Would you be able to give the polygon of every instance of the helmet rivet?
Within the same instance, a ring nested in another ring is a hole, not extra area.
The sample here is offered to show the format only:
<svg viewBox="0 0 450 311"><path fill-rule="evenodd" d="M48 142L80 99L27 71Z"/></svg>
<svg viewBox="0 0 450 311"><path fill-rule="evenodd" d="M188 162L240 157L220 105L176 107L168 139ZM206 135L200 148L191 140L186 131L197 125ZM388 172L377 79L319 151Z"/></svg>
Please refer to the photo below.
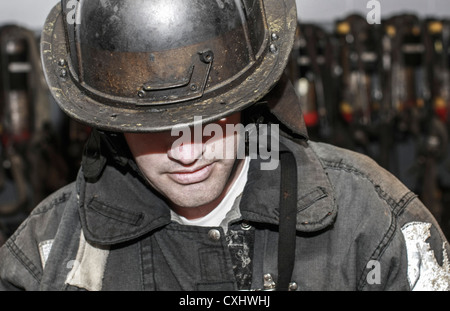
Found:
<svg viewBox="0 0 450 311"><path fill-rule="evenodd" d="M62 67L66 66L66 64L67 64L65 59L61 59L58 61L58 65Z"/></svg>
<svg viewBox="0 0 450 311"><path fill-rule="evenodd" d="M207 63L207 64L212 62L214 58L214 54L211 50L207 50L207 51L199 53L200 57L200 60L205 63Z"/></svg>
<svg viewBox="0 0 450 311"><path fill-rule="evenodd" d="M196 91L198 89L197 84L193 83L190 85L190 90L192 91Z"/></svg>
<svg viewBox="0 0 450 311"><path fill-rule="evenodd" d="M275 41L279 39L279 38L278 34L274 33L272 33L271 38L274 42Z"/></svg>
<svg viewBox="0 0 450 311"><path fill-rule="evenodd" d="M270 52L273 53L277 53L278 51L278 49L276 45L275 44L271 44L269 48Z"/></svg>
<svg viewBox="0 0 450 311"><path fill-rule="evenodd" d="M140 90L137 95L139 95L137 96L141 98L145 97L145 91L141 90Z"/></svg>

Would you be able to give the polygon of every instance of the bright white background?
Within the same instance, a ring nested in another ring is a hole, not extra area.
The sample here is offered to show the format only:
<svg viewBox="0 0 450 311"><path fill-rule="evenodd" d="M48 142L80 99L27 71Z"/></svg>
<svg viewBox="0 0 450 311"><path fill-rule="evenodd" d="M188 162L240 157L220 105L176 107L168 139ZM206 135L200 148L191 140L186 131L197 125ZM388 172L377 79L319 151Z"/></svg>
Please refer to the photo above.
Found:
<svg viewBox="0 0 450 311"><path fill-rule="evenodd" d="M365 14L369 11L366 7L368 0L297 0L300 21L313 22L328 23L332 22L336 19L345 17L348 13L359 12ZM0 0L0 25L7 23L15 23L36 30L40 30L51 7L59 1L57 0ZM439 17L450 17L450 0L379 0L381 4L382 18L398 13L409 12L415 13L422 17L430 16Z"/></svg>

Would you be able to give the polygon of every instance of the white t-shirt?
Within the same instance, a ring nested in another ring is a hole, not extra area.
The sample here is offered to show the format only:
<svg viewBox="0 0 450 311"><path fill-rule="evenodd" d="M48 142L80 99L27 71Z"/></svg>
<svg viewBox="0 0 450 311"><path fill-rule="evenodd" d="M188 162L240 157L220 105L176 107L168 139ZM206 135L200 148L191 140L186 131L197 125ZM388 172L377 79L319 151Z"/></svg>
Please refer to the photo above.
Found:
<svg viewBox="0 0 450 311"><path fill-rule="evenodd" d="M243 167L238 177L226 195L218 206L208 214L206 216L199 218L190 220L177 214L174 218L178 219L181 224L187 225L209 227L215 227L220 226L221 223L225 218L227 214L232 208L237 197L241 195L247 182L250 159L249 157L246 157Z"/></svg>

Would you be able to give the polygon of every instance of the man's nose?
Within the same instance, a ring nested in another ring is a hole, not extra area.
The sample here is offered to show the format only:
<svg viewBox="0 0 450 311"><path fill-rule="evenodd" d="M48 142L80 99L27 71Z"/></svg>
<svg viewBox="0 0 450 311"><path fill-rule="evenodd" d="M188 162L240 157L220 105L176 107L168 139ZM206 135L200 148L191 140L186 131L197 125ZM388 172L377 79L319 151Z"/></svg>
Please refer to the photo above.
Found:
<svg viewBox="0 0 450 311"><path fill-rule="evenodd" d="M170 158L179 162L185 165L188 165L193 163L202 157L203 152L205 147L203 143L193 142L185 143L177 145L172 145L167 154Z"/></svg>

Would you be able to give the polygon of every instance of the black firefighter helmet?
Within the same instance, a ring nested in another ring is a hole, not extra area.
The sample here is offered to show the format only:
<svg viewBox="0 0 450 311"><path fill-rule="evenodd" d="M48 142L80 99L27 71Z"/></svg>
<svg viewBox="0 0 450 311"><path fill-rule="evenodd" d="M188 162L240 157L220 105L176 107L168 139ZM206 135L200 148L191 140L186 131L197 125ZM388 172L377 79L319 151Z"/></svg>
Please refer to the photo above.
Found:
<svg viewBox="0 0 450 311"><path fill-rule="evenodd" d="M41 42L41 54L46 78L53 96L64 111L73 118L92 127L115 132L152 132L169 130L177 124L194 125L194 116L201 116L204 123L215 121L237 111L241 111L264 97L280 79L287 63L293 44L297 21L295 0L77 0L62 0L49 14L44 27Z"/></svg>

